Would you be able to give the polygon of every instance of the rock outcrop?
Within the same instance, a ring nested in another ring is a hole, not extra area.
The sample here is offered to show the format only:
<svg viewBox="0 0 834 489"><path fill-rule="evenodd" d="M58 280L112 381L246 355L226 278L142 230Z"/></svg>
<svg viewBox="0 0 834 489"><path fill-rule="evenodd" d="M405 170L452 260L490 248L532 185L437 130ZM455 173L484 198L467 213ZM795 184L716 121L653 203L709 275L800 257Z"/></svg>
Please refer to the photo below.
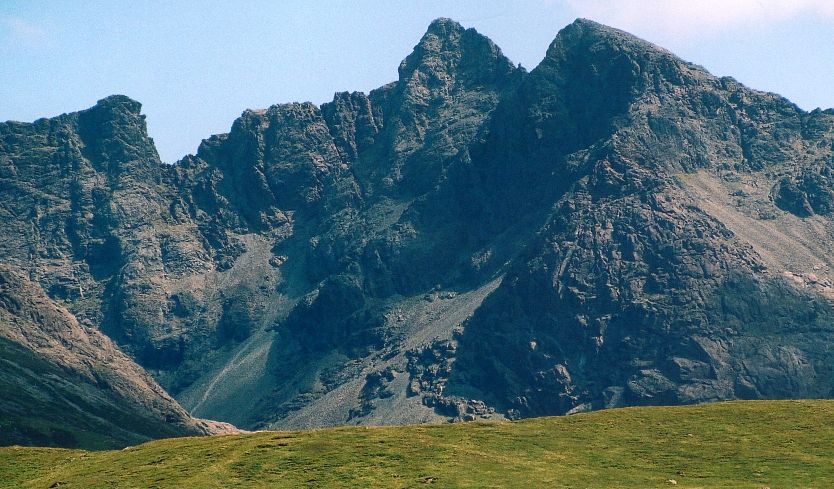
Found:
<svg viewBox="0 0 834 489"><path fill-rule="evenodd" d="M90 324L80 324L71 313L48 298L38 286L5 266L0 271L0 357L0 390L3 394L0 404L0 444L103 448L121 447L155 438L235 432L234 427L223 423L194 419L141 368L115 346L113 342Z"/></svg>
<svg viewBox="0 0 834 489"><path fill-rule="evenodd" d="M0 222L4 230L0 257L27 273L60 306L107 334L195 415L232 422L246 428L418 422L559 414L623 405L695 403L727 398L831 397L834 334L831 170L834 165L834 112L804 112L782 97L749 89L730 78L719 78L629 34L581 19L561 30L538 66L530 72L514 66L489 39L448 19L437 19L400 67L398 80L369 93L339 93L327 104L286 104L243 113L228 133L207 138L196 152L173 165L162 165L147 134L138 103L123 96L108 97L89 110L34 122L0 124Z"/></svg>

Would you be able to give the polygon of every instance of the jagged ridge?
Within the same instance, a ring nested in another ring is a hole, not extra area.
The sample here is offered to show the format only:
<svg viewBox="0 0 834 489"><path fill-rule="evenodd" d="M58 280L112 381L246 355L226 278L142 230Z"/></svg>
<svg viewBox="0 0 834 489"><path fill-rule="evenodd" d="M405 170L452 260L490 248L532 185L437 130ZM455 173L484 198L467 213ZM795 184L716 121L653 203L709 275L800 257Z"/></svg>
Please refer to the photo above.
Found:
<svg viewBox="0 0 834 489"><path fill-rule="evenodd" d="M170 166L160 164L135 101L111 96L88 111L25 124L0 124L0 184L8 190L0 220L11 232L0 248L6 260L24 269L76 315L100 325L195 414L224 419L248 427L403 422L549 414L632 404L687 403L719 399L830 396L831 330L829 251L811 242L830 243L827 180L831 165L834 118L830 112L805 113L780 96L750 90L729 78L718 78L662 49L617 30L581 18L559 33L541 63L529 73L513 66L490 40L447 19L438 19L399 67L399 80L369 93L340 93L327 105L287 104L243 113L229 133L206 139L197 152ZM781 246L813 258L803 264L775 250Z"/></svg>

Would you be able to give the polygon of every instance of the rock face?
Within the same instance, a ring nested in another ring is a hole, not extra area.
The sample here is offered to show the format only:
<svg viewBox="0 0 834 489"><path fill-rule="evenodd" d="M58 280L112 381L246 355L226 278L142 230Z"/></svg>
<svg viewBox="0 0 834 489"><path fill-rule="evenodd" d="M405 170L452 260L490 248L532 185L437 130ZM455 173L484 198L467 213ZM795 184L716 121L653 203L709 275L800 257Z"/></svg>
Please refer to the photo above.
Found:
<svg viewBox="0 0 834 489"><path fill-rule="evenodd" d="M45 296L39 287L5 267L0 269L0 376L0 389L4 394L0 403L0 445L14 444L101 448L120 447L154 438L232 432L234 427L211 421L195 420L144 371L114 345L111 340L88 324L80 324L67 310Z"/></svg>
<svg viewBox="0 0 834 489"><path fill-rule="evenodd" d="M399 80L366 94L340 93L326 105L288 104L243 113L227 134L213 136L175 165L161 165L136 102L122 96L107 97L90 110L29 123L0 123L1 257L28 274L56 303L105 332L194 414L251 428L418 422L559 414L624 405L689 403L738 398L830 397L833 392L834 298L831 171L834 166L834 111L804 112L782 97L749 89L729 78L718 78L656 46L591 21L578 20L558 33L542 62L529 73L511 63L490 40L447 19L437 19L399 68Z"/></svg>

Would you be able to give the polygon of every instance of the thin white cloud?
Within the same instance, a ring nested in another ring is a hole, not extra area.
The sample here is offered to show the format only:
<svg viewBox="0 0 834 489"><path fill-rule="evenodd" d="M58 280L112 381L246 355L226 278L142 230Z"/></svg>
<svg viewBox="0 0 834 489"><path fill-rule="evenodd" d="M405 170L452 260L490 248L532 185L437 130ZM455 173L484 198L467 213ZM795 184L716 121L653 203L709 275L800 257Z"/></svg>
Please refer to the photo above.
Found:
<svg viewBox="0 0 834 489"><path fill-rule="evenodd" d="M42 47L50 44L54 37L51 31L45 27L18 17L3 18L0 22L3 28L3 40L7 43L21 45L28 48Z"/></svg>
<svg viewBox="0 0 834 489"><path fill-rule="evenodd" d="M783 21L802 15L811 15L834 20L834 0L565 0L565 4L574 11L575 15L590 18L617 27L635 32L651 32L667 37L688 37L750 25L765 25Z"/></svg>

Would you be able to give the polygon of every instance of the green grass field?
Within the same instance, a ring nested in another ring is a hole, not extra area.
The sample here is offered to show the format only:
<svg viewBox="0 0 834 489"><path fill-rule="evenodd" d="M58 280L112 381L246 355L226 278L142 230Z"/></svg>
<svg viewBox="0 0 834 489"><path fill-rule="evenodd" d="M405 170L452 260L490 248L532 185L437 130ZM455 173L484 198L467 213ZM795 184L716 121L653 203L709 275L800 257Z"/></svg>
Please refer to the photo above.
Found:
<svg viewBox="0 0 834 489"><path fill-rule="evenodd" d="M348 427L297 432L263 432L241 435L160 440L118 451L89 452L74 450L11 447L0 449L0 486L19 488L133 488L332 487L552 487L647 488L656 487L775 488L834 487L834 401L747 401L695 406L616 409L567 417L532 419L518 422L370 428Z"/></svg>

